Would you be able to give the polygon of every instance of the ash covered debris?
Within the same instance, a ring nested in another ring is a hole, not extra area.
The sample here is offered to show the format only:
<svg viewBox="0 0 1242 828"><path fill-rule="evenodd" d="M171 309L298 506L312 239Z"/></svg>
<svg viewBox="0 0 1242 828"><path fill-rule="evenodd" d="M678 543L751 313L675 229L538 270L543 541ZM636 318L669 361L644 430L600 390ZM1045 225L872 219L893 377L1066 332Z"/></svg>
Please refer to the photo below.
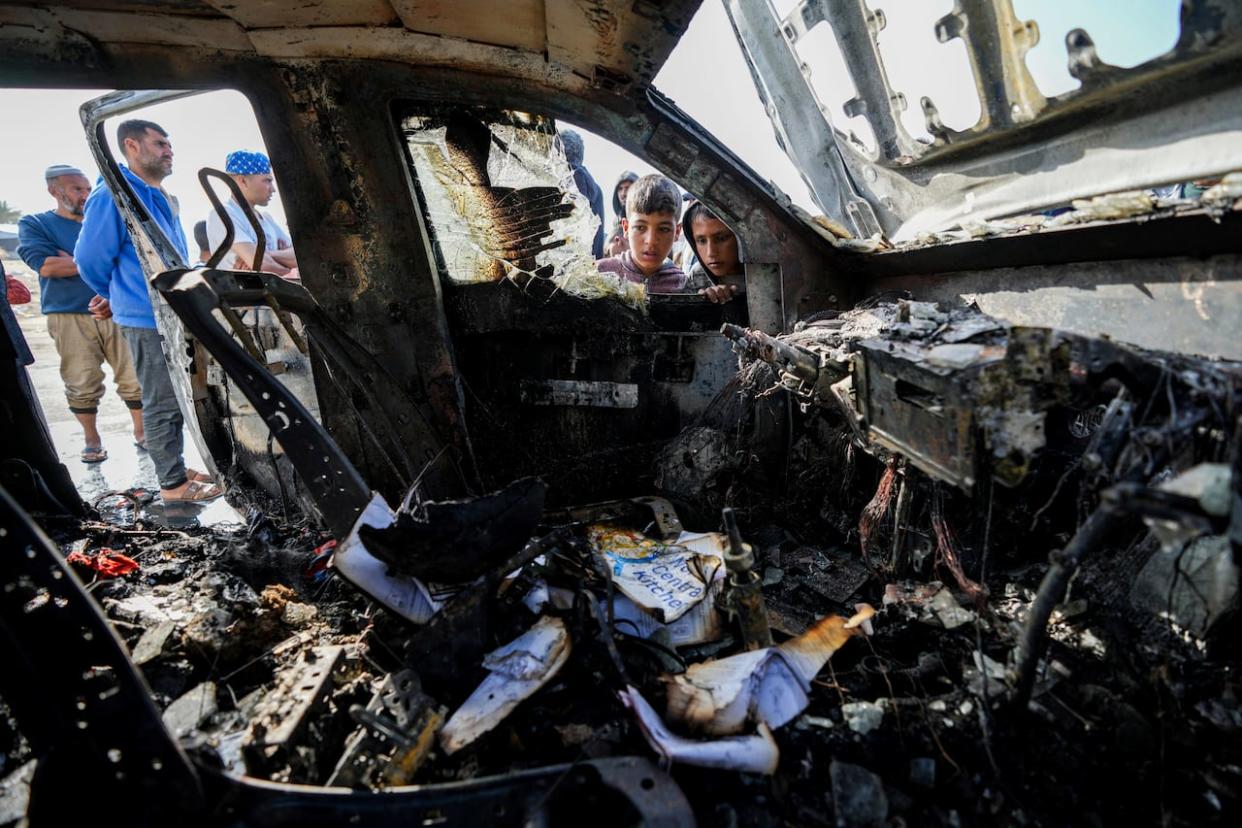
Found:
<svg viewBox="0 0 1242 828"><path fill-rule="evenodd" d="M973 818L1060 823L1116 811L1139 821L1228 818L1238 807L1237 754L1209 733L1217 726L1193 709L1235 699L1238 508L1227 493L1237 484L1238 365L1156 352L1050 330L1007 326L974 310L898 299L810 321L782 338L725 325L740 357L738 383L664 454L684 462L677 479L696 474L694 446L715 443L713 456L737 458L725 473L710 465L710 487L696 498L678 489L689 510L730 502L773 543L757 562L771 577L764 591L773 627L796 634L810 613L847 610L859 599L881 606L870 656L857 666L884 687L867 697L834 669L847 726L865 733L864 763L908 795L915 787L878 747L893 727L909 760L910 710L953 773L973 776ZM895 714L857 728L854 704L876 705ZM829 597L824 585L837 580L857 587ZM869 578L853 581L850 568L862 564ZM788 427L773 429L789 404ZM1135 779L1152 785L1134 793Z"/></svg>
<svg viewBox="0 0 1242 828"><path fill-rule="evenodd" d="M139 568L107 578L86 562L79 571L137 664L171 734L206 778L259 779L300 790L439 791L446 782L523 787L503 823L537 812L553 822L579 818L609 790L616 820L776 825L1186 823L1232 823L1242 794L1235 681L1239 504L1238 367L1044 330L1009 327L974 311L899 300L810 321L783 338L728 327L741 358L737 377L713 407L665 450L657 476L669 495L548 510L539 480L522 480L483 498L437 503L410 498L394 513L377 496L336 548L335 568L321 573L325 537L314 529L258 522L245 529L160 534L89 523L81 561L99 561L103 547L125 553ZM32 751L9 724L4 736L6 788L28 789ZM56 610L31 584L32 621Z"/></svg>

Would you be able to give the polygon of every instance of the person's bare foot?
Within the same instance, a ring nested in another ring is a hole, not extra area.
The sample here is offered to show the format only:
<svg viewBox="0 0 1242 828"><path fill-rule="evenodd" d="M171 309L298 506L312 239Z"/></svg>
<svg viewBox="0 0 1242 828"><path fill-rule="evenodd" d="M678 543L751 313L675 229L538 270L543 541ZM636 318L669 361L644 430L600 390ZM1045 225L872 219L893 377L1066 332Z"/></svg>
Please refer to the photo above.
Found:
<svg viewBox="0 0 1242 828"><path fill-rule="evenodd" d="M146 450L145 437L145 428L141 408L130 408L131 424L133 435L134 445L141 450Z"/></svg>

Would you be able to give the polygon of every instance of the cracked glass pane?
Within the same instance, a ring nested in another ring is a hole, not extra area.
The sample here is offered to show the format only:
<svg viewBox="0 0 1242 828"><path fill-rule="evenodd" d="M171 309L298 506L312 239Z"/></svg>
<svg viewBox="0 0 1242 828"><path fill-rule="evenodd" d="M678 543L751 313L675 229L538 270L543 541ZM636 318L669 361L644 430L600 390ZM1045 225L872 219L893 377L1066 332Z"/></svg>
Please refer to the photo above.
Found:
<svg viewBox="0 0 1242 828"><path fill-rule="evenodd" d="M570 167L556 138L556 124L551 118L512 111L486 111L461 108L425 109L401 119L403 135L442 273L454 284L488 283L508 279L523 287L532 279L548 279L566 292L586 298L614 297L639 308L645 300L644 287L598 273L590 247L599 223L586 198L578 191Z"/></svg>

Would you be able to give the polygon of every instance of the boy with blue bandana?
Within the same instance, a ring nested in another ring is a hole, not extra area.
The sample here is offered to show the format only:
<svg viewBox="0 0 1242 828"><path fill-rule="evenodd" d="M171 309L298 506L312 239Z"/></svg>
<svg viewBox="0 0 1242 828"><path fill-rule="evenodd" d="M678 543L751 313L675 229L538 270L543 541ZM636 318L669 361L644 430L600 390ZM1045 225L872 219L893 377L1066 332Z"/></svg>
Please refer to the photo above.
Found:
<svg viewBox="0 0 1242 828"><path fill-rule="evenodd" d="M268 213L259 209L268 205L275 192L274 179L268 157L260 152L239 150L227 155L225 171L231 175L259 221L265 236L265 250L261 270L290 279L297 279L297 263L291 239L287 231ZM223 204L233 224L234 234L232 246L219 265L223 269L251 270L257 247L257 237L241 205L232 197ZM208 217L206 226L209 249L213 251L223 240L226 234L225 225L214 209Z"/></svg>

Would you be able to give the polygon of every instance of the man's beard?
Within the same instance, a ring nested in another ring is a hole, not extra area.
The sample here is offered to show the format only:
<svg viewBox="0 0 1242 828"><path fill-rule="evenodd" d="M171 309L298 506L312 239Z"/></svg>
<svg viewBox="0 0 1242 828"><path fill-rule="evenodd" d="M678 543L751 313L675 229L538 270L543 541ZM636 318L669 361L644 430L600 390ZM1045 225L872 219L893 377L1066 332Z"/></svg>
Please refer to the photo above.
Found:
<svg viewBox="0 0 1242 828"><path fill-rule="evenodd" d="M151 177L161 179L168 176L171 172L171 164L162 160L157 158L147 162L142 163L142 171Z"/></svg>

